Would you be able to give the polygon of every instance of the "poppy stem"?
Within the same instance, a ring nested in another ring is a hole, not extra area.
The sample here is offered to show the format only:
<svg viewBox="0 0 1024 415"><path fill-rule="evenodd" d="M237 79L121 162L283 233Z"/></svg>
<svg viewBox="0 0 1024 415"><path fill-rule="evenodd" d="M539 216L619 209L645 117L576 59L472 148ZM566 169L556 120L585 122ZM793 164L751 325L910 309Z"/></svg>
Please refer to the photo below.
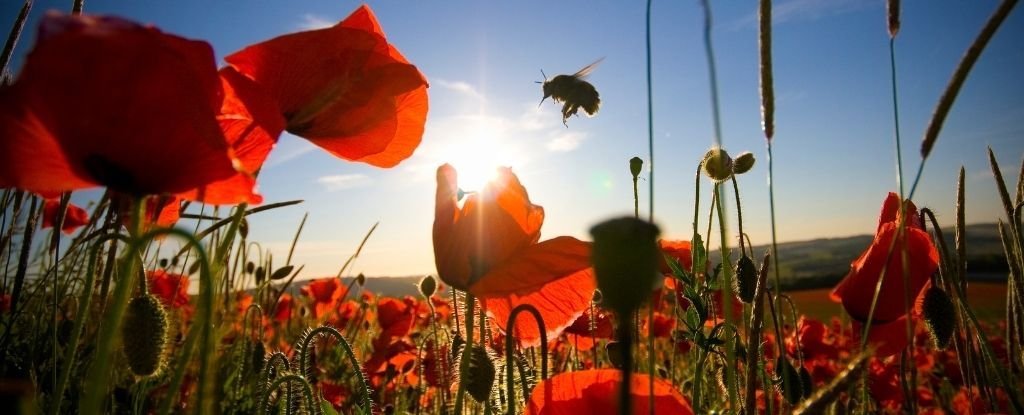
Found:
<svg viewBox="0 0 1024 415"><path fill-rule="evenodd" d="M0 78L5 77L7 66L11 59L13 52L22 32L33 4L33 0L25 0L17 18L5 43L4 48L0 57Z"/></svg>
<svg viewBox="0 0 1024 415"><path fill-rule="evenodd" d="M621 375L619 393L619 413L622 415L633 415L632 406L631 379L633 360L632 352L633 346L633 320L629 317L636 312L632 312L620 314L620 320L617 330L617 337L620 345L621 369Z"/></svg>
<svg viewBox="0 0 1024 415"><path fill-rule="evenodd" d="M651 12L652 0L648 0L646 6L646 75L648 114L648 129L649 171L648 176L649 198L649 221L653 223L654 219L654 142L653 137L654 133L653 106L652 77L651 28ZM634 188L637 185L634 178Z"/></svg>
<svg viewBox="0 0 1024 415"><path fill-rule="evenodd" d="M462 411L464 397L466 390L465 380L468 379L469 365L471 358L471 352L473 345L473 338L474 320L473 311L475 307L475 296L467 291L465 294L465 335L466 333L465 343L460 360L459 375L459 384L457 390L454 410L454 414L461 415Z"/></svg>

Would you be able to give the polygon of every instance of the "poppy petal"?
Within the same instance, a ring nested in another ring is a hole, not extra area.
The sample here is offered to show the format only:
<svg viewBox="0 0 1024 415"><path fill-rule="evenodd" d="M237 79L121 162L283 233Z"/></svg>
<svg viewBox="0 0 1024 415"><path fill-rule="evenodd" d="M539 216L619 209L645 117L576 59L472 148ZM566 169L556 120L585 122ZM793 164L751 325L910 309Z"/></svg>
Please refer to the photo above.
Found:
<svg viewBox="0 0 1024 415"><path fill-rule="evenodd" d="M333 27L284 35L246 48L227 57L228 63L260 84L275 98L287 122L287 131L310 140L337 157L389 168L411 155L420 140L426 117L426 81L422 74L388 43L369 7L362 6L344 21Z"/></svg>
<svg viewBox="0 0 1024 415"><path fill-rule="evenodd" d="M538 310L545 326L547 339L552 340L577 319L590 305L596 285L592 269L588 268L565 276L556 278L523 294L508 292L498 295L479 294L483 304L499 329L507 331L506 325L512 310L520 304L530 304ZM533 317L521 312L517 317L514 326L514 335L522 346L533 346L539 344L541 333ZM475 291L475 285L470 291Z"/></svg>
<svg viewBox="0 0 1024 415"><path fill-rule="evenodd" d="M526 415L576 415L580 414L603 415L616 415L620 413L617 405L621 375L618 369L593 369L559 374L543 381L534 388L526 405ZM654 380L654 408L649 408L649 384L651 380L647 375L636 373L631 376L630 384L633 406L632 414L647 414L652 411L658 414L692 415L693 411L687 400L669 383L661 379Z"/></svg>
<svg viewBox="0 0 1024 415"><path fill-rule="evenodd" d="M82 226L88 223L89 217L87 212L81 207L68 203L64 216L61 229L63 233L70 234ZM44 204L44 210L41 228L44 229L54 227L57 220L58 213L60 206L60 201L56 199L47 199Z"/></svg>
<svg viewBox="0 0 1024 415"><path fill-rule="evenodd" d="M211 204L232 204L242 202L257 204L262 203L262 197L254 192L256 174L275 145L284 127L284 119L280 114L274 101L261 90L257 84L229 66L218 71L225 96L217 119L231 149L237 171L231 176L179 195L183 199L201 201Z"/></svg>
<svg viewBox="0 0 1024 415"><path fill-rule="evenodd" d="M138 195L183 192L229 176L234 172L225 140L215 119L222 96L211 47L207 43L177 37L115 17L67 16L52 12L43 17L39 37L15 84L3 92L0 101L0 135L5 136L0 164L5 165L0 183L39 192L83 188L102 184L120 192Z"/></svg>

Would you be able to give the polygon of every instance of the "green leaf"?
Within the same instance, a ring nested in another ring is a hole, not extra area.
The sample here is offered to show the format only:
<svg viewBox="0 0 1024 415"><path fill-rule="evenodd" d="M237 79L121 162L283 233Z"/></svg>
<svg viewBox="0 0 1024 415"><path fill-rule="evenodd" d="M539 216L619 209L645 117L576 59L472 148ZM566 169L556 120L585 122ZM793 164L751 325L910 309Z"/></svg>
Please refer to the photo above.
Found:
<svg viewBox="0 0 1024 415"><path fill-rule="evenodd" d="M328 401L324 399L320 399L321 413L324 415L339 415L339 413L335 410L333 405Z"/></svg>
<svg viewBox="0 0 1024 415"><path fill-rule="evenodd" d="M692 268L694 275L704 271L706 267L707 255L705 250L703 241L699 233L695 233L691 242Z"/></svg>

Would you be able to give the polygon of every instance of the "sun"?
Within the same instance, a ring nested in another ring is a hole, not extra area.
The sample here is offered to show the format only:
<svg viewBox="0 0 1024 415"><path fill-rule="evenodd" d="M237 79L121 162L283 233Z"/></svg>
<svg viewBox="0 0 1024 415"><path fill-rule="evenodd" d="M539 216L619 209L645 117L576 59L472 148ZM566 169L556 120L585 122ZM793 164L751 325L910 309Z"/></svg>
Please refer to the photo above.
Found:
<svg viewBox="0 0 1024 415"><path fill-rule="evenodd" d="M487 183L495 178L499 167L516 167L522 165L524 159L519 156L520 152L502 133L500 126L489 126L485 123L480 123L476 127L468 129L458 136L453 138L445 148L442 155L443 161L452 165L458 173L459 187L465 191L482 191Z"/></svg>

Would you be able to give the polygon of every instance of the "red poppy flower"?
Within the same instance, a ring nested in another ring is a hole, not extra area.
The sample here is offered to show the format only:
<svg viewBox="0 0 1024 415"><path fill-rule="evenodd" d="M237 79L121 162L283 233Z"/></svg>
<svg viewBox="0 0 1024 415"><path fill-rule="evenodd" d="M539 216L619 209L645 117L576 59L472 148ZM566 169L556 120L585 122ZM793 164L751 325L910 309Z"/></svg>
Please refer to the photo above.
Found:
<svg viewBox="0 0 1024 415"><path fill-rule="evenodd" d="M287 293L280 296L276 305L274 315L275 320L280 323L286 323L291 317L292 311L293 299L291 295Z"/></svg>
<svg viewBox="0 0 1024 415"><path fill-rule="evenodd" d="M78 206L69 203L64 216L61 230L66 234L70 234L74 232L79 228L87 224L89 220L89 215L85 210ZM44 210L41 228L44 229L54 227L57 221L58 212L60 208L60 201L56 199L46 199L44 205Z"/></svg>
<svg viewBox="0 0 1024 415"><path fill-rule="evenodd" d="M499 168L497 176L481 192L469 195L459 208L457 174L454 168L446 164L437 169L437 187L433 241L436 267L441 280L457 289L466 290L479 297L499 328L504 330L511 310L520 304L531 304L541 312L549 340L553 339L589 306L596 284L590 266L590 245L571 237L563 236L538 243L544 212L542 207L531 204L526 190L509 168ZM533 318L522 312L515 324L515 336L522 344L537 344L540 338L540 331Z"/></svg>
<svg viewBox="0 0 1024 415"><path fill-rule="evenodd" d="M262 197L254 191L256 175L284 129L285 121L279 111L276 104L256 83L231 67L224 67L219 72L221 84L224 91L224 97L217 120L234 155L237 171L229 177L215 181L204 186L178 195L184 200L196 200L212 204L230 204L244 201L254 205L262 202Z"/></svg>
<svg viewBox="0 0 1024 415"><path fill-rule="evenodd" d="M145 202L145 208L144 219L142 223L143 232L147 231L155 226L165 228L174 226L180 218L181 199L170 195L160 195L158 196L148 196L144 198ZM131 227L133 212L132 203L131 199L122 195L116 195L115 199L119 205L119 216L123 225L127 227Z"/></svg>
<svg viewBox="0 0 1024 415"><path fill-rule="evenodd" d="M161 300L166 307L177 309L189 304L190 298L188 294L189 279L187 275L169 273L161 269L147 271L146 275L150 292Z"/></svg>
<svg viewBox="0 0 1024 415"><path fill-rule="evenodd" d="M882 276L882 268L886 269L873 318L876 323L891 322L906 314L904 280L909 287L909 299L915 299L938 266L938 254L928 234L922 228L916 207L910 200L905 202L906 219L901 239L896 240L899 231L899 196L890 192L884 203L873 243L851 265L848 275L837 285L832 293L832 299L842 302L844 308L851 317L862 322L867 320L877 282ZM904 275L903 254L906 250L908 275ZM896 241L890 257L886 260L894 240Z"/></svg>
<svg viewBox="0 0 1024 415"><path fill-rule="evenodd" d="M800 350L805 359L813 359L817 357L825 357L833 359L837 359L839 355L839 350L836 346L824 323L809 317L801 316L797 326ZM791 355L795 357L798 351L795 343L787 337L786 344L787 350Z"/></svg>
<svg viewBox="0 0 1024 415"><path fill-rule="evenodd" d="M670 337L675 326L675 319L660 312L655 312L654 316L653 323L649 322L645 318L644 323L644 335L646 336L649 329L653 334L655 338L666 338Z"/></svg>
<svg viewBox="0 0 1024 415"><path fill-rule="evenodd" d="M42 20L34 49L30 53L16 83L0 92L0 187L15 187L45 194L103 185L122 193L137 195L185 192L235 174L229 148L216 118L223 96L211 47L207 43L185 39L115 17L71 16L50 12Z"/></svg>
<svg viewBox="0 0 1024 415"><path fill-rule="evenodd" d="M685 270L690 270L692 267L691 241L669 240L658 240L659 245L664 254L677 260L680 266ZM670 274L672 271L667 262L662 257L660 268L663 273Z"/></svg>
<svg viewBox="0 0 1024 415"><path fill-rule="evenodd" d="M421 140L428 107L425 77L387 41L375 16L368 6L363 5L339 24L329 28L288 34L253 45L226 57L229 64L261 85L276 101L287 122L286 131L307 139L336 156L348 160L364 162L379 167L392 167L411 155Z"/></svg>
<svg viewBox="0 0 1024 415"><path fill-rule="evenodd" d="M301 293L313 301L313 314L314 318L319 318L323 316L334 308L338 300L344 296L347 290L342 286L337 278L331 277L326 278L316 279L311 281L300 289Z"/></svg>
<svg viewBox="0 0 1024 415"><path fill-rule="evenodd" d="M549 378L534 387L526 407L526 415L575 415L580 414L603 415L616 415L620 412L617 404L621 374L617 369L597 369L563 373ZM688 415L694 412L687 401L672 384L657 378L654 383L654 413L659 414ZM649 386L650 378L646 375L636 373L631 376L631 388L633 407L633 414L650 414L649 399Z"/></svg>
<svg viewBox="0 0 1024 415"><path fill-rule="evenodd" d="M405 336L410 333L415 317L415 309L411 307L408 301L401 300L389 297L385 297L380 299L377 305L377 323L382 331L378 335L378 340L383 341L389 340L393 338Z"/></svg>

